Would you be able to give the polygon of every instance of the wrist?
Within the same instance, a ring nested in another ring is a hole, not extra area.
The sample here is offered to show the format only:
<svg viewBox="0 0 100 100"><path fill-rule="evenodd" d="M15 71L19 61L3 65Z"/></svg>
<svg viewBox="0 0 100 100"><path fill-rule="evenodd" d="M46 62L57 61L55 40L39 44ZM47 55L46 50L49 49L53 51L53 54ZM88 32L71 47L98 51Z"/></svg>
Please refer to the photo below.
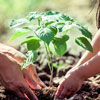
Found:
<svg viewBox="0 0 100 100"><path fill-rule="evenodd" d="M71 75L76 77L77 78L81 81L85 81L87 78L85 74L84 76L84 73L82 69L80 68L84 66L83 65L79 66L78 66L71 69L68 73L68 74L72 74Z"/></svg>

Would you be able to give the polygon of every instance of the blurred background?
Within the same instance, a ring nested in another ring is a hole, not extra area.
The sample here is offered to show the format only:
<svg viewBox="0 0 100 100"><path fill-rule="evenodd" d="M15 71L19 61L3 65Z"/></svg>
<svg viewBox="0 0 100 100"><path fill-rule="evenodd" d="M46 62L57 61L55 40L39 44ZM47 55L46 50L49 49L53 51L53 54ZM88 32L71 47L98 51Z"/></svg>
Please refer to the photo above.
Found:
<svg viewBox="0 0 100 100"><path fill-rule="evenodd" d="M95 34L97 30L96 25L96 11L97 7L93 5L95 5L95 0L91 1L93 0L0 0L0 42L2 43L16 47L21 43L17 41L19 40L13 42L9 42L9 39L14 32L14 30L11 30L9 26L10 23L12 19L14 19L24 17L28 14L28 12L34 11L43 12L51 10L55 11L59 11L60 12L65 13L70 16L74 18L77 21L82 24L86 26L88 26L89 30L91 31L93 35ZM81 50L80 46L77 50L77 46L76 46L73 43L69 42L71 45L69 47L71 46L73 47L73 49L72 52L78 50L80 51ZM72 38L78 35L76 30L76 34L74 30L74 33L72 34ZM74 48L73 46L74 45Z"/></svg>

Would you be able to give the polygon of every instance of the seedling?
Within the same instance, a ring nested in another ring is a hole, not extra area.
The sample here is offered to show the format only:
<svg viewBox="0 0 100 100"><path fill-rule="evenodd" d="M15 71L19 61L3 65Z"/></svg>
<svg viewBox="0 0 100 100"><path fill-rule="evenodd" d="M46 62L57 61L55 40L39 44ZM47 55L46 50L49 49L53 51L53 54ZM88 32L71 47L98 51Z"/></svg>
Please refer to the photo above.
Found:
<svg viewBox="0 0 100 100"><path fill-rule="evenodd" d="M93 49L88 39L92 40L92 36L91 32L88 31L88 29L81 25L72 18L71 18L65 14L63 14L59 12L50 11L48 12L43 13L33 12L29 13L25 18L18 19L16 20L12 20L10 27L13 28L14 28L18 31L10 38L11 41L17 38L22 36L23 35L28 34L28 36L22 41L22 45L25 44L26 44L28 51L27 56L28 56L27 60L23 63L21 68L23 69L24 68L30 64L32 64L37 59L38 55L38 51L41 46L45 48L47 54L48 64L51 74L50 85L51 87L53 83L53 69L52 58L55 53L60 56L62 56L67 50L67 43L65 43L69 40L70 36L70 35L66 34L75 27L80 31L81 31L80 34L81 32L83 36L81 37L77 37L75 40L76 43L83 48L88 51L93 52ZM52 49L50 45L54 46L53 47L53 51Z"/></svg>

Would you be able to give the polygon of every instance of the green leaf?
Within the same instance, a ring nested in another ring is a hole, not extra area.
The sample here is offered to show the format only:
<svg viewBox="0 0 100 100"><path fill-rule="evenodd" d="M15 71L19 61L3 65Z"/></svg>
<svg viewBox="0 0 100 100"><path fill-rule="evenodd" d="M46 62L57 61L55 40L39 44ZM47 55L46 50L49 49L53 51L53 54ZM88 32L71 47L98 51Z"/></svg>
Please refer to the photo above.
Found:
<svg viewBox="0 0 100 100"><path fill-rule="evenodd" d="M62 32L63 30L64 25L65 27L65 23L63 22L57 22L56 25L57 29L58 27L59 32Z"/></svg>
<svg viewBox="0 0 100 100"><path fill-rule="evenodd" d="M67 48L67 46L65 42L63 44L59 39L58 41L54 43L54 48L56 52L59 56L61 56L66 52Z"/></svg>
<svg viewBox="0 0 100 100"><path fill-rule="evenodd" d="M69 38L67 35L65 35L61 38L57 38L57 36L53 41L54 48L56 52L59 56L61 56L66 52L67 48L66 40L67 42Z"/></svg>
<svg viewBox="0 0 100 100"><path fill-rule="evenodd" d="M32 31L31 27L27 26L23 27L23 29L24 29Z"/></svg>
<svg viewBox="0 0 100 100"><path fill-rule="evenodd" d="M35 12L31 12L27 15L27 19L30 21L35 20L33 19L38 19L39 18L40 20L41 15L42 17L41 13Z"/></svg>
<svg viewBox="0 0 100 100"><path fill-rule="evenodd" d="M58 65L55 63L53 63L53 67L57 69L60 68L66 68L66 65L62 64L64 65Z"/></svg>
<svg viewBox="0 0 100 100"><path fill-rule="evenodd" d="M28 50L37 50L40 46L40 39L36 38L38 37L29 36L31 37L28 37L25 39L24 40L22 43L23 44L25 44L26 42Z"/></svg>
<svg viewBox="0 0 100 100"><path fill-rule="evenodd" d="M48 44L53 40L55 33L52 29L48 28L42 28L38 30L37 29L36 35L37 33L38 38L40 38L40 39Z"/></svg>
<svg viewBox="0 0 100 100"><path fill-rule="evenodd" d="M43 14L45 15L42 15L42 21L50 21L59 22L59 17L60 13L58 12L51 11L49 12Z"/></svg>
<svg viewBox="0 0 100 100"><path fill-rule="evenodd" d="M74 22L74 19L69 17L68 15L64 14L60 14L60 18L59 19L61 20Z"/></svg>
<svg viewBox="0 0 100 100"><path fill-rule="evenodd" d="M28 51L27 56L28 56L27 60L25 60L21 67L21 69L25 68L31 64L33 64L34 60L35 62L38 56L38 53L35 51Z"/></svg>
<svg viewBox="0 0 100 100"><path fill-rule="evenodd" d="M65 14L63 14L59 12L51 11L49 11L44 14L47 20L54 20L58 22L61 20L65 21L69 21L73 22L74 20Z"/></svg>
<svg viewBox="0 0 100 100"><path fill-rule="evenodd" d="M56 35L57 33L57 28L54 26L48 26L48 28L52 30L53 34Z"/></svg>
<svg viewBox="0 0 100 100"><path fill-rule="evenodd" d="M67 41L69 40L69 36L67 35L63 35L62 37L62 41L66 42Z"/></svg>
<svg viewBox="0 0 100 100"><path fill-rule="evenodd" d="M24 31L22 32L16 32L15 35L14 33L10 39L10 41L12 41L19 37L20 37L26 34L27 32L28 34L28 31Z"/></svg>
<svg viewBox="0 0 100 100"><path fill-rule="evenodd" d="M56 21L47 21L46 23L45 21L45 26L47 26L52 24Z"/></svg>
<svg viewBox="0 0 100 100"><path fill-rule="evenodd" d="M91 52L93 52L93 49L89 41L84 37L79 37L75 39L75 41L78 45L87 50Z"/></svg>
<svg viewBox="0 0 100 100"><path fill-rule="evenodd" d="M83 35L92 40L92 36L91 32L90 32L84 27L78 24L76 25L78 29L82 32Z"/></svg>
<svg viewBox="0 0 100 100"><path fill-rule="evenodd" d="M22 18L17 20L12 20L12 23L11 21L10 27L13 28L23 24L29 23L29 22L26 18Z"/></svg>
<svg viewBox="0 0 100 100"><path fill-rule="evenodd" d="M51 11L49 11L44 14L49 15L55 15L59 14L59 12Z"/></svg>
<svg viewBox="0 0 100 100"><path fill-rule="evenodd" d="M76 25L72 24L67 24L63 27L62 31L63 29L63 32L67 32L66 33L70 31L71 29L72 31L72 28Z"/></svg>

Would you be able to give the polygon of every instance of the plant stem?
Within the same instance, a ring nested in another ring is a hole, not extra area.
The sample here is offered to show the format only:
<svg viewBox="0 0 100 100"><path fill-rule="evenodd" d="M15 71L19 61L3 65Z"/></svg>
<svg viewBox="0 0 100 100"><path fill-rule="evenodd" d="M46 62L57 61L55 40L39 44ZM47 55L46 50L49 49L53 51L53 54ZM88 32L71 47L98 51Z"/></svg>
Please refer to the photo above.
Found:
<svg viewBox="0 0 100 100"><path fill-rule="evenodd" d="M47 55L48 63L48 65L51 73L51 69L50 62L49 59L50 61L49 57L49 53L47 48L46 43L44 43Z"/></svg>
<svg viewBox="0 0 100 100"><path fill-rule="evenodd" d="M50 82L50 86L53 86L53 68L52 61L52 57L50 49L48 45L47 45L50 57L51 67L51 73Z"/></svg>
<svg viewBox="0 0 100 100"><path fill-rule="evenodd" d="M44 45L46 50L48 62L48 64L50 71L51 76L50 79L50 83L49 83L52 88L53 84L53 71L52 60L52 56L51 55L49 46L44 42ZM39 27L41 24L40 21L41 23L41 19L39 18L38 18L38 23ZM50 63L51 61L51 65Z"/></svg>
<svg viewBox="0 0 100 100"><path fill-rule="evenodd" d="M38 19L38 24L40 27L40 21L41 21L39 17Z"/></svg>
<svg viewBox="0 0 100 100"><path fill-rule="evenodd" d="M45 43L44 43L47 54L48 61L48 65L50 70L51 77L50 78L50 83L49 83L52 88L53 82L53 70L52 61L51 57L52 59L52 57L50 53L50 49L48 45ZM51 60L51 65L50 63Z"/></svg>

